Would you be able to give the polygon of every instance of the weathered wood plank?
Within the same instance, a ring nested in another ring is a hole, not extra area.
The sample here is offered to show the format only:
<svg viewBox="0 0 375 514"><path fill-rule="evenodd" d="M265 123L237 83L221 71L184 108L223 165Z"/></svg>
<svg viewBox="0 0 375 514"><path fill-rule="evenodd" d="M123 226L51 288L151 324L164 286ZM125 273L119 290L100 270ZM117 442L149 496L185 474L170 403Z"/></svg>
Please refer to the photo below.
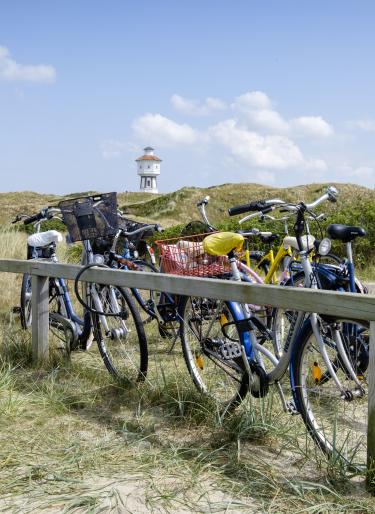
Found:
<svg viewBox="0 0 375 514"><path fill-rule="evenodd" d="M44 277L32 275L32 346L33 358L34 362L44 362L48 357L49 351L48 344L49 322L49 281L48 277Z"/></svg>
<svg viewBox="0 0 375 514"><path fill-rule="evenodd" d="M369 489L373 492L375 491L375 321L370 321L369 363L367 376L368 384L368 422L367 445L367 453L368 459L367 466L368 472L367 481Z"/></svg>
<svg viewBox="0 0 375 514"><path fill-rule="evenodd" d="M167 291L176 294L203 296L225 299L246 303L262 305L268 304L277 307L297 309L308 312L314 312L365 320L375 320L375 295L360 295L353 293L343 293L332 291L312 290L301 288L287 288L280 286L262 285L212 279L204 279L163 274L113 270L100 268L88 270L84 275L85 281L98 282L102 284L111 284L124 287L136 287L142 289L151 289ZM54 276L70 279L74 279L81 267L77 265L57 264L46 261L33 261L1 260L0 265L0 271L15 272L27 272L40 276Z"/></svg>

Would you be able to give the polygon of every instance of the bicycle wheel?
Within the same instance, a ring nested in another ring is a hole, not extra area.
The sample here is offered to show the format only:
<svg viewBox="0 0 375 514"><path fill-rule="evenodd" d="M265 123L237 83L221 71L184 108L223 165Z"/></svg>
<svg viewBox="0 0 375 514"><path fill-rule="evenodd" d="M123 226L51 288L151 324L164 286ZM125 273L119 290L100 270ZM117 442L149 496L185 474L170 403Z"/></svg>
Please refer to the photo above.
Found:
<svg viewBox="0 0 375 514"><path fill-rule="evenodd" d="M32 295L31 286L31 276L27 273L23 275L22 280L20 300L20 314L21 324L22 328L26 330L30 328L32 324L32 314L31 299Z"/></svg>
<svg viewBox="0 0 375 514"><path fill-rule="evenodd" d="M337 376L347 393L343 395L329 372L318 346L310 321L306 322L300 334L298 347L291 373L294 383L294 391L296 403L309 432L316 443L324 452L333 458L341 458L349 467L359 469L366 465L367 415L367 393L359 396L352 394L356 387L355 383L338 351L336 342L338 333L340 333L346 354L355 373L364 388L367 384L368 349L369 341L368 323L346 322L336 319L325 322L319 318L320 329L330 361Z"/></svg>
<svg viewBox="0 0 375 514"><path fill-rule="evenodd" d="M221 409L225 412L235 407L246 396L249 387L248 376L244 369L241 353L241 342L238 327L234 322L233 310L230 303L215 299L192 297L184 297L181 301L179 312L182 320L180 330L183 354L189 373L199 391L210 396L220 405Z"/></svg>
<svg viewBox="0 0 375 514"><path fill-rule="evenodd" d="M109 286L101 286L93 284L94 291L93 306L103 314L93 314L94 336L97 342L100 354L108 371L118 379L133 382L143 381L147 375L148 357L147 342L142 321L131 297L129 292L119 287Z"/></svg>
<svg viewBox="0 0 375 514"><path fill-rule="evenodd" d="M57 350L69 353L72 345L77 337L75 325L68 318L64 303L62 300L62 293L57 280L50 277L49 284L49 345L52 350ZM31 328L32 324L32 294L31 275L25 273L22 280L20 304L21 306L21 327L26 330Z"/></svg>

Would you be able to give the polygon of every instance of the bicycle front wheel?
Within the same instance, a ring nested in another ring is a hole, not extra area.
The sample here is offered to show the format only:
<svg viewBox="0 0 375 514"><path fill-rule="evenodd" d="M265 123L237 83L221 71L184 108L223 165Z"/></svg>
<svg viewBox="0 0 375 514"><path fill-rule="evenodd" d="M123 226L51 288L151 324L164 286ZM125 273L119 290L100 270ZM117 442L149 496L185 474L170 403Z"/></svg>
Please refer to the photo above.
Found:
<svg viewBox="0 0 375 514"><path fill-rule="evenodd" d="M21 324L22 328L26 330L30 328L32 324L32 312L31 301L32 297L31 280L31 274L25 273L22 278L21 292L20 299L20 312Z"/></svg>
<svg viewBox="0 0 375 514"><path fill-rule="evenodd" d="M310 434L319 447L330 457L342 460L350 467L360 469L366 465L367 415L367 377L369 334L368 325L338 320L330 320L326 323L320 319L320 330L329 359L337 376L346 394L342 392L328 370L327 364L321 353L310 322L305 323L300 336L296 357L292 367L292 375L294 382L294 391L298 408ZM340 337L351 367L363 388L362 394L355 394L359 389L338 349L338 336Z"/></svg>
<svg viewBox="0 0 375 514"><path fill-rule="evenodd" d="M241 342L238 327L235 321L230 304L221 300L195 297L184 297L181 301L179 312L182 320L180 330L183 354L189 372L195 385L201 393L207 394L217 402L221 409L225 412L235 407L247 394L249 385L248 376L244 369L241 353Z"/></svg>
<svg viewBox="0 0 375 514"><path fill-rule="evenodd" d="M93 285L95 288L93 302L95 308L101 314L93 314L94 336L97 342L100 354L108 371L118 379L133 382L143 381L147 375L148 357L147 342L142 321L131 297L127 291L119 287Z"/></svg>

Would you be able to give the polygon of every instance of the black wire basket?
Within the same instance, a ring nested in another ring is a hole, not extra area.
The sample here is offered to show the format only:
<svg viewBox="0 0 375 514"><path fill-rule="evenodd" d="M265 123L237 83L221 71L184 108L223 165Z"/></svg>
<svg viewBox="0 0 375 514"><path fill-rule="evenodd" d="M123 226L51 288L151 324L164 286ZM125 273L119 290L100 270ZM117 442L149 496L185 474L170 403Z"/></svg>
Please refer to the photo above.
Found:
<svg viewBox="0 0 375 514"><path fill-rule="evenodd" d="M93 240L97 238L103 238L115 235L118 229L117 202L117 195L115 191L110 193L93 195L61 201L59 204L63 217L63 221L67 228L72 242L86 240Z"/></svg>

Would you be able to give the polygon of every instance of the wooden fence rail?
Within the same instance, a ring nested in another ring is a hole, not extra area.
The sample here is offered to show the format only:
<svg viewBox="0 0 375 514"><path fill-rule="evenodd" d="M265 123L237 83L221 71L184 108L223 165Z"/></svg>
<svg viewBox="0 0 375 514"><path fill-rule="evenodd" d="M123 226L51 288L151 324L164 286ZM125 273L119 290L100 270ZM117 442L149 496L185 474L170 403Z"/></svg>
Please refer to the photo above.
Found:
<svg viewBox="0 0 375 514"><path fill-rule="evenodd" d="M308 312L313 312L353 319L370 321L370 352L368 374L368 465L373 473L371 479L375 479L374 465L375 461L375 295L362 295L351 293L293 288L209 279L176 276L172 275L131 271L123 271L99 268L90 268L84 275L84 281L109 285L166 291L173 294L201 296L261 305L269 305ZM59 264L41 260L0 260L0 272L21 273L29 273L32 277L32 342L34 359L41 360L48 356L48 334L49 326L48 303L48 277L57 277L74 280L81 267L76 265Z"/></svg>

